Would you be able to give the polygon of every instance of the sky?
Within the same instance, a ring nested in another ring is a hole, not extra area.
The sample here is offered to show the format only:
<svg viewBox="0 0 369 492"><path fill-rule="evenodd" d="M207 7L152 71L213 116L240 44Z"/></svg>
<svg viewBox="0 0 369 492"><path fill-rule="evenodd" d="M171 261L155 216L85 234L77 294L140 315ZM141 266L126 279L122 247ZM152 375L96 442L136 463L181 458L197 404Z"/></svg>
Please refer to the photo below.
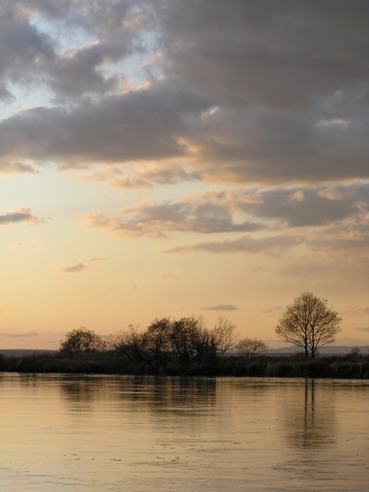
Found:
<svg viewBox="0 0 369 492"><path fill-rule="evenodd" d="M210 328L221 315L234 323L239 336L263 339L271 346L276 344L275 328L285 307L306 290L323 299L344 318L336 344L369 345L369 0L286 0L280 2L249 0L0 0L0 348L57 348L67 332L83 326L104 336L134 325L145 328L157 317L202 316Z"/></svg>

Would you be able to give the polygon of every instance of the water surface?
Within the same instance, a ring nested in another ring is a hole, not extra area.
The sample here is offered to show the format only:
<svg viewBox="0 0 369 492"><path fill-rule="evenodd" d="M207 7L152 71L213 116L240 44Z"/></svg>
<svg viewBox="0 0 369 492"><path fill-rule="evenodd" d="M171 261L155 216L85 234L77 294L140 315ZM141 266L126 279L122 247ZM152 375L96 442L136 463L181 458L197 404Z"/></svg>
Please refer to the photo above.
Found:
<svg viewBox="0 0 369 492"><path fill-rule="evenodd" d="M369 382L354 381L248 378L171 378L74 375L26 375L3 373L0 377L0 475L1 491L92 491L123 491L144 492L288 490L367 491L369 482Z"/></svg>

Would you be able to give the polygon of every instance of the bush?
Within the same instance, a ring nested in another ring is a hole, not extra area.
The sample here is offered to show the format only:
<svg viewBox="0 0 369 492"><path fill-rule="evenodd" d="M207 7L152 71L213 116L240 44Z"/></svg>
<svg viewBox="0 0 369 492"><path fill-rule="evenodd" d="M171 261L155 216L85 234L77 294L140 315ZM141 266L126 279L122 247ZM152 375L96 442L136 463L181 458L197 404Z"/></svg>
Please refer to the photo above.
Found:
<svg viewBox="0 0 369 492"><path fill-rule="evenodd" d="M309 360L306 364L306 374L304 374L308 377L325 377L329 376L330 372L330 366L322 359L315 359L313 360Z"/></svg>
<svg viewBox="0 0 369 492"><path fill-rule="evenodd" d="M291 377L295 376L294 365L289 362L281 361L277 361L279 362L272 363L268 363L266 369L266 376L281 377Z"/></svg>
<svg viewBox="0 0 369 492"><path fill-rule="evenodd" d="M341 378L361 378L362 376L362 369L360 365L360 364L352 362L344 361L340 361L333 364L333 368L335 369L335 376Z"/></svg>

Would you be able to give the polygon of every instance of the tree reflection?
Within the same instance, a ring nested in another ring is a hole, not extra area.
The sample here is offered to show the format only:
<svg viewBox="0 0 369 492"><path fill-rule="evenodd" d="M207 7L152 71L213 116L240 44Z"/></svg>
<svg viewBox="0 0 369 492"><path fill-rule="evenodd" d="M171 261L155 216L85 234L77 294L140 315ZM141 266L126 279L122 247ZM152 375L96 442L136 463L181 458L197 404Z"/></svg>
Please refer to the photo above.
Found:
<svg viewBox="0 0 369 492"><path fill-rule="evenodd" d="M104 400L104 393L106 390L106 378L97 376L83 375L74 376L68 375L62 375L58 380L58 384L61 397L64 402L67 403L67 410L73 413L82 413L87 414L93 412L94 408L94 402Z"/></svg>
<svg viewBox="0 0 369 492"><path fill-rule="evenodd" d="M140 376L110 376L106 377L85 375L76 377L64 376L58 380L61 395L64 402L68 404L69 411L92 410L94 401L104 402L113 407L119 406L123 409L139 410L146 409L157 412L179 411L187 407L208 407L215 404L216 380L211 378L192 378L170 377Z"/></svg>
<svg viewBox="0 0 369 492"><path fill-rule="evenodd" d="M334 430L335 424L334 411L334 407L332 399L333 394L326 388L316 387L316 383L314 379L306 379L303 388L303 392L299 392L293 404L287 405L286 412L286 416L288 421L287 428L287 438L294 447L301 448L319 448L327 446L333 443Z"/></svg>
<svg viewBox="0 0 369 492"><path fill-rule="evenodd" d="M160 411L166 411L171 408L179 408L189 406L207 405L215 403L216 383L215 379L207 378L191 378L169 377L133 377L126 378L120 382L120 389L119 396L121 400L135 402L139 403L141 407L146 406L153 410Z"/></svg>

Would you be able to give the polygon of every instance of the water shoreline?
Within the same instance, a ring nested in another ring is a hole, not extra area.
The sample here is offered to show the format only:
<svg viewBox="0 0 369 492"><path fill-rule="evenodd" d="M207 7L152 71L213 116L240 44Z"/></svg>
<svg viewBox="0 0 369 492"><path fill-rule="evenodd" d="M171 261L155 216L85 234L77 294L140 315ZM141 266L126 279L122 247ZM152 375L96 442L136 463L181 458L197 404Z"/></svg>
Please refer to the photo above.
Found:
<svg viewBox="0 0 369 492"><path fill-rule="evenodd" d="M133 361L115 352L98 352L78 354L64 354L60 352L50 353L49 352L7 357L0 355L0 372L41 373L75 373L140 375L167 376L221 376L254 377L326 378L341 379L369 379L369 355L355 354L348 354L344 356L323 356L313 359L305 359L298 355L288 357L284 356L270 356L248 357L226 356L215 361L194 360L188 363L170 357L161 359L149 358L137 361Z"/></svg>

